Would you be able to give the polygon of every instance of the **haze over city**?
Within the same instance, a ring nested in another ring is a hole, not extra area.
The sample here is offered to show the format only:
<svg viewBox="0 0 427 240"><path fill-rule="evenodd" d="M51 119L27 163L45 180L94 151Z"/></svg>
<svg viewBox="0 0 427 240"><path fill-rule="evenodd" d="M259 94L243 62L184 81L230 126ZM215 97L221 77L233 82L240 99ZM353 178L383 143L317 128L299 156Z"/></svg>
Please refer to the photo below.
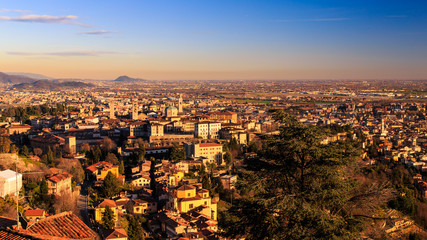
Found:
<svg viewBox="0 0 427 240"><path fill-rule="evenodd" d="M28 72L41 74L55 78L74 78L110 80L122 75L155 80L198 79L361 79L423 79L427 78L426 16L427 4L423 1L368 1L364 0L336 1L315 1L311 0L295 1L249 1L245 0L225 1L79 1L43 1L2 1L0 12L0 25L2 32L0 43L0 66L2 72Z"/></svg>

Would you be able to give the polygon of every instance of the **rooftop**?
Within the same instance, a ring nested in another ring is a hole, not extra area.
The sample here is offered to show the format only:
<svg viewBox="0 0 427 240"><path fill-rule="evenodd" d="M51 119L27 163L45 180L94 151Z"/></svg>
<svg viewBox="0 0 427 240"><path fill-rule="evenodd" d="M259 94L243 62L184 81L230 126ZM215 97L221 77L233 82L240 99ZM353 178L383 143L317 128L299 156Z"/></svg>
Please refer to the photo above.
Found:
<svg viewBox="0 0 427 240"><path fill-rule="evenodd" d="M62 212L64 213L57 214L38 221L31 225L25 230L22 230L22 232L41 238L46 239L46 237L58 237L66 239L96 239L97 234L92 230L81 220L77 216L71 212Z"/></svg>
<svg viewBox="0 0 427 240"><path fill-rule="evenodd" d="M16 172L8 169L7 170L1 171L0 174L0 178L7 179L11 179L16 177ZM20 175L22 175L18 173L18 177Z"/></svg>

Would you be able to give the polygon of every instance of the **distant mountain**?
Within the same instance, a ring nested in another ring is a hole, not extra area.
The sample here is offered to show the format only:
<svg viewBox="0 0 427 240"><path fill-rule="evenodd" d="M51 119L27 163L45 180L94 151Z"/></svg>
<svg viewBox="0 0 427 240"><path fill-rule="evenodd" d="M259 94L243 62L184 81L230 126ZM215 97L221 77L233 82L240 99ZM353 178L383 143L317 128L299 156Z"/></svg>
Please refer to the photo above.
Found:
<svg viewBox="0 0 427 240"><path fill-rule="evenodd" d="M16 84L11 87L11 89L18 90L60 90L66 88L80 88L91 87L95 86L95 85L88 83L81 82L75 81L66 81L62 82L46 80L40 80L29 83L26 83Z"/></svg>
<svg viewBox="0 0 427 240"><path fill-rule="evenodd" d="M23 76L20 76L10 75L0 72L0 83L7 84L13 84L26 83L30 83L35 81L35 79Z"/></svg>
<svg viewBox="0 0 427 240"><path fill-rule="evenodd" d="M137 82L146 81L146 80L138 78L133 78L126 76L121 76L112 81L117 82Z"/></svg>
<svg viewBox="0 0 427 240"><path fill-rule="evenodd" d="M18 72L7 72L6 74L15 76L19 76L28 77L37 80L49 80L54 78L50 77L44 75L32 73Z"/></svg>

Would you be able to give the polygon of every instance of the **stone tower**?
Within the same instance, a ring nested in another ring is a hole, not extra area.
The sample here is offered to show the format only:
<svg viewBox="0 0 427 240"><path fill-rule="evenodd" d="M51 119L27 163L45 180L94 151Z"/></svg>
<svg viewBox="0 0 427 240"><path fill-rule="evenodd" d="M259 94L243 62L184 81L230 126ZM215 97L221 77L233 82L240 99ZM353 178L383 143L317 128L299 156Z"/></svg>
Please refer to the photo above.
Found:
<svg viewBox="0 0 427 240"><path fill-rule="evenodd" d="M183 111L183 105L182 107L183 103L182 96L180 93L179 97L178 106L178 113L182 113Z"/></svg>
<svg viewBox="0 0 427 240"><path fill-rule="evenodd" d="M115 103L111 101L109 104L110 111L109 115L110 113L109 118L111 119L115 119Z"/></svg>
<svg viewBox="0 0 427 240"><path fill-rule="evenodd" d="M137 100L134 99L132 103L132 120L138 120L138 105Z"/></svg>

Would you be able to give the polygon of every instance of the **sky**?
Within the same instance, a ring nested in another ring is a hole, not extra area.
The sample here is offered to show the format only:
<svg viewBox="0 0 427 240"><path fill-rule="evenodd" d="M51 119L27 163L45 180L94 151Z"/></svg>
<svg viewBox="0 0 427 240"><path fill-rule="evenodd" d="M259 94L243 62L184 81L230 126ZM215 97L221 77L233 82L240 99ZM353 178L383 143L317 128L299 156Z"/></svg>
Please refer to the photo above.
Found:
<svg viewBox="0 0 427 240"><path fill-rule="evenodd" d="M67 1L46 0L0 0L0 72L25 72L41 74L56 78L114 79L121 75L156 80L223 80L259 79L274 80L321 79L427 79L427 1L367 0L303 0L299 1L275 0L125 0L118 1L80 0Z"/></svg>

